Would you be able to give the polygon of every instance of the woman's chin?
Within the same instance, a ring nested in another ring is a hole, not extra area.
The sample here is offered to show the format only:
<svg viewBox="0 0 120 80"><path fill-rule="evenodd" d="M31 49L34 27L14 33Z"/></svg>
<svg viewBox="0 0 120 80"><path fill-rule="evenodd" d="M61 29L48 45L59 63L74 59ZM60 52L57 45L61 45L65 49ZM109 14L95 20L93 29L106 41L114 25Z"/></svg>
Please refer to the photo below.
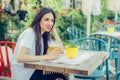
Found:
<svg viewBox="0 0 120 80"><path fill-rule="evenodd" d="M50 30L46 30L46 32L50 32Z"/></svg>

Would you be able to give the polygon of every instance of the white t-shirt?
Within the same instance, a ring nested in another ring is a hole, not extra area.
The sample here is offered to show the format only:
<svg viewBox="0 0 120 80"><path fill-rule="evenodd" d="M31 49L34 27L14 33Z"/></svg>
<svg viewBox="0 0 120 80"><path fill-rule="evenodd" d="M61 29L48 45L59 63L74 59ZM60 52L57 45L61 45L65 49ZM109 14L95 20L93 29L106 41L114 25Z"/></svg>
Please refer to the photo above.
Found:
<svg viewBox="0 0 120 80"><path fill-rule="evenodd" d="M31 55L35 55L35 35L32 29L33 28L29 28L27 29L20 35L16 44L16 45L13 56L12 55L11 64L12 76L12 80L29 80L35 69L32 69L24 68L24 63L18 63L16 59L18 54L16 53L18 53L18 49L22 46L23 46L29 49L28 54ZM41 46L42 44L41 49L43 55L44 46L43 48L44 45L43 42L43 38L41 38Z"/></svg>

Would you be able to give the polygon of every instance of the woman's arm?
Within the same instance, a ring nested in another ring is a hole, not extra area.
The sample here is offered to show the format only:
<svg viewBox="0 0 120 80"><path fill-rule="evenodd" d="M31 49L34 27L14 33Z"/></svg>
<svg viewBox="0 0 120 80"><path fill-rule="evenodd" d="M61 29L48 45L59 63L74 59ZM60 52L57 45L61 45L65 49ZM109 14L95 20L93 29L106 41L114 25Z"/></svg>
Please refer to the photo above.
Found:
<svg viewBox="0 0 120 80"><path fill-rule="evenodd" d="M39 55L35 56L37 55L32 55L28 54L28 48L24 47L22 47L18 50L17 61L20 62L26 62L37 61L50 60L58 58L60 55L55 53L60 53L58 51L60 50L56 49L53 51L49 52L50 54L43 55Z"/></svg>

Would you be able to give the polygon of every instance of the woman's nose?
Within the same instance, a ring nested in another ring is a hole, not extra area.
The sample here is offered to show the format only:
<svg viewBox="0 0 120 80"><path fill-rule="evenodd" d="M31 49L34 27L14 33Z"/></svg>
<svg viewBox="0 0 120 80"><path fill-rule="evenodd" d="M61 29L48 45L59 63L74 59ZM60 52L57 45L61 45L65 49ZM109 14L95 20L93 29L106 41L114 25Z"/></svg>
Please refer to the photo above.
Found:
<svg viewBox="0 0 120 80"><path fill-rule="evenodd" d="M53 25L53 21L49 21L49 25Z"/></svg>

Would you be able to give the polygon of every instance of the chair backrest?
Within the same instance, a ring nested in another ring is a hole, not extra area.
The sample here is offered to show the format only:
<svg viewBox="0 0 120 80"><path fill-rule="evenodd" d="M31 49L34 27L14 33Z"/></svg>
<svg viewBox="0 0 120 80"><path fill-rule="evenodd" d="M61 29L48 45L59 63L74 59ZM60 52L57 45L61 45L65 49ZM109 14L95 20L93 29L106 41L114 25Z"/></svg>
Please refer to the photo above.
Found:
<svg viewBox="0 0 120 80"><path fill-rule="evenodd" d="M11 54L9 53L13 52L12 53L14 52L15 44L14 42L4 41L0 41L0 76L9 78L13 77L11 75L10 62L10 58ZM10 51L10 50L11 50L12 51Z"/></svg>
<svg viewBox="0 0 120 80"><path fill-rule="evenodd" d="M82 39L78 39L74 41L74 44L80 46L80 50L84 50L93 51L97 51L108 52L108 50L107 43L104 41L100 39L94 38L80 38ZM103 62L97 69L103 70L102 69L104 65L106 65L108 69L108 63L106 64Z"/></svg>
<svg viewBox="0 0 120 80"><path fill-rule="evenodd" d="M86 32L78 28L72 27L68 27L67 29L70 41L71 40L73 40L85 37L87 36Z"/></svg>
<svg viewBox="0 0 120 80"><path fill-rule="evenodd" d="M75 45L79 45L80 46L80 50L86 50L99 51L106 51L107 53L108 50L106 42L102 40L95 38L80 38L82 39L78 39L74 41L74 42Z"/></svg>
<svg viewBox="0 0 120 80"><path fill-rule="evenodd" d="M90 36L90 37L95 38L97 38L105 41L107 44L109 48L107 49L109 49L109 53L110 53L109 59L113 59L118 56L115 55L115 53L119 53L120 51L120 39L118 39L118 38L111 35L103 34L93 34L91 35Z"/></svg>

